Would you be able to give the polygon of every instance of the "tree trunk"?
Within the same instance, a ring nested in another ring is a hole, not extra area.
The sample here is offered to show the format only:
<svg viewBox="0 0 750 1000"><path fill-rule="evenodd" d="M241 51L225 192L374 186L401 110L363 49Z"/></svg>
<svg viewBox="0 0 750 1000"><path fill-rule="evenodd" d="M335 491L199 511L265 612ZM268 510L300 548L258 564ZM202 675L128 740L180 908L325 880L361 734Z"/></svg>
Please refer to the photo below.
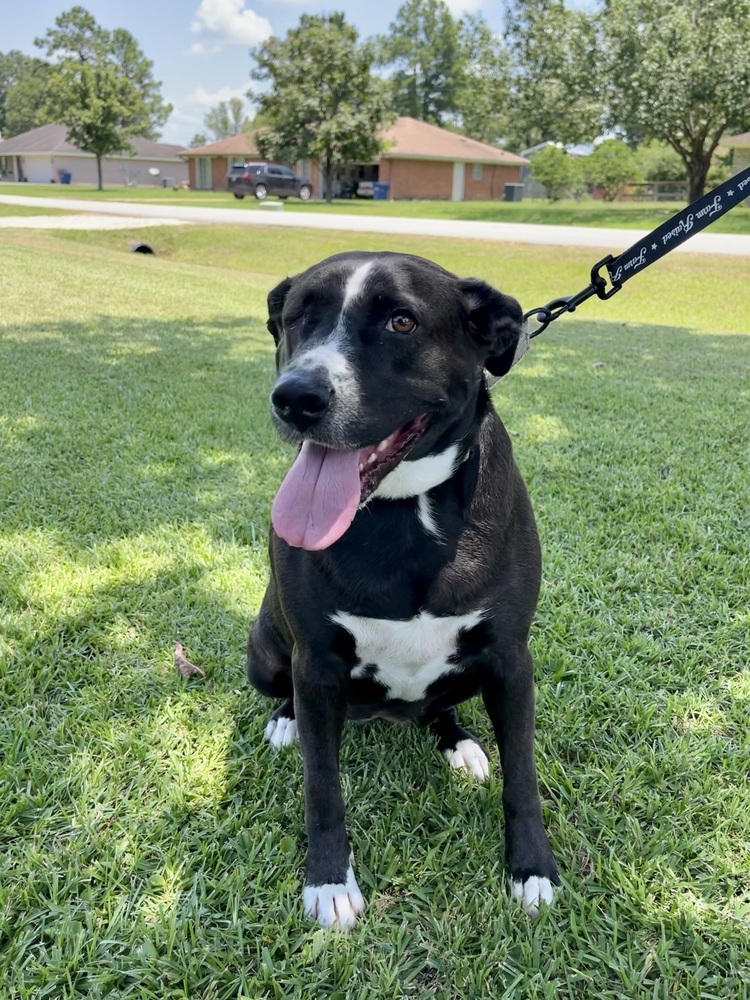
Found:
<svg viewBox="0 0 750 1000"><path fill-rule="evenodd" d="M705 191L707 176L710 167L711 153L707 154L703 147L699 150L694 148L690 160L687 164L689 186L688 201L691 202L702 196Z"/></svg>
<svg viewBox="0 0 750 1000"><path fill-rule="evenodd" d="M97 165L98 185L98 190L103 191L102 164L101 154L96 153L96 158Z"/></svg>

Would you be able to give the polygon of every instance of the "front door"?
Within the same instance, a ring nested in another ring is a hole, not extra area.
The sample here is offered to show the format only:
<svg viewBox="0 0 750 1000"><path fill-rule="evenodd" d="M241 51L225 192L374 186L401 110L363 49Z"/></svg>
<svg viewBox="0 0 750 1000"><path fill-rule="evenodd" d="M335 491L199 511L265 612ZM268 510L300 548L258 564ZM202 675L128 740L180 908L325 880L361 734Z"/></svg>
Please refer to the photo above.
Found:
<svg viewBox="0 0 750 1000"><path fill-rule="evenodd" d="M453 167L452 201L463 201L465 190L465 162L455 161Z"/></svg>
<svg viewBox="0 0 750 1000"><path fill-rule="evenodd" d="M211 165L211 157L196 157L196 188L203 190L209 190L212 188Z"/></svg>

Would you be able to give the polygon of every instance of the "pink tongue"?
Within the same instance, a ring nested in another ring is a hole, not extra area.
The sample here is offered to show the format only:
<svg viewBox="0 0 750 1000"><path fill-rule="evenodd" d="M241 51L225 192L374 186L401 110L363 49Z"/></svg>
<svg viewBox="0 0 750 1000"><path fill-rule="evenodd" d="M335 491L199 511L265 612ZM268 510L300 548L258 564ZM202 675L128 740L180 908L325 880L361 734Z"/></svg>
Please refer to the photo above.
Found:
<svg viewBox="0 0 750 1000"><path fill-rule="evenodd" d="M359 451L336 451L305 441L293 465L287 474L274 500L271 515L274 528L278 535L291 545L311 550L325 549L339 539L350 526L360 502Z"/></svg>

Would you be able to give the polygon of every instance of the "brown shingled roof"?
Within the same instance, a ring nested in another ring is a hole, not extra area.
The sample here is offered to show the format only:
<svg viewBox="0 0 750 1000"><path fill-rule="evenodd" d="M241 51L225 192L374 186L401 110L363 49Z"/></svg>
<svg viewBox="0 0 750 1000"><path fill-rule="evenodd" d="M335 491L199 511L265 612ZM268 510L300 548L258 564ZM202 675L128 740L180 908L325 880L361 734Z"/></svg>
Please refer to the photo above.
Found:
<svg viewBox="0 0 750 1000"><path fill-rule="evenodd" d="M409 117L399 117L393 126L385 131L383 138L392 144L382 155L388 158L458 160L496 164L521 165L528 163L526 159L517 155L425 122Z"/></svg>
<svg viewBox="0 0 750 1000"><path fill-rule="evenodd" d="M530 161L517 155L425 122L408 117L399 117L394 124L384 132L383 137L388 144L386 151L381 155L387 158L455 160L491 164L523 165ZM182 150L182 156L214 156L235 155L256 158L260 156L254 140L257 130L201 146Z"/></svg>
<svg viewBox="0 0 750 1000"><path fill-rule="evenodd" d="M67 140L67 126L60 124L52 123L37 127L19 135L0 141L0 156L38 154L89 155ZM129 141L135 150L135 156L141 158L178 158L181 151L181 146L162 143L142 137L134 137ZM118 155L129 157L130 153L126 151Z"/></svg>
<svg viewBox="0 0 750 1000"><path fill-rule="evenodd" d="M254 157L258 158L260 154L255 143L256 130L247 133L243 133L200 146L180 150L183 156L203 155L212 156L233 155Z"/></svg>

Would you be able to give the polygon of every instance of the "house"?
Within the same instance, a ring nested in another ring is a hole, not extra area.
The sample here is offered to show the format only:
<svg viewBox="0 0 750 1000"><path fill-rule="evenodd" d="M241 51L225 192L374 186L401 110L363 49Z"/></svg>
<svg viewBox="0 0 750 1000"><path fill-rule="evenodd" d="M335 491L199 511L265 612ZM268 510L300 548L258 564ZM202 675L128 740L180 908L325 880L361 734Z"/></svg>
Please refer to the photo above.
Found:
<svg viewBox="0 0 750 1000"><path fill-rule="evenodd" d="M733 175L749 167L750 167L750 131L733 136L723 137L721 141L721 146L732 150L732 167ZM750 197L744 202L750 207Z"/></svg>
<svg viewBox="0 0 750 1000"><path fill-rule="evenodd" d="M433 199L457 201L503 199L506 183L520 183L520 168L528 162L520 156L422 121L407 117L401 117L383 134L388 146L379 159L378 181L390 184L390 197L396 199Z"/></svg>
<svg viewBox="0 0 750 1000"><path fill-rule="evenodd" d="M505 183L519 183L521 169L528 161L522 157L410 117L401 117L382 134L386 145L384 152L370 162L345 164L339 167L334 179L335 196L358 181L387 183L390 199L490 200L504 198ZM188 163L191 187L224 190L229 167L236 163L262 158L255 143L253 131L182 152ZM321 167L313 161L303 161L295 165L297 172L310 179L315 197L322 197L324 185Z"/></svg>
<svg viewBox="0 0 750 1000"><path fill-rule="evenodd" d="M202 190L226 190L226 176L230 167L236 164L263 159L255 144L254 137L258 130L242 133L211 143L181 151L182 157L187 161L188 177L190 188Z"/></svg>
<svg viewBox="0 0 750 1000"><path fill-rule="evenodd" d="M63 174L69 174L72 183L97 184L97 166L95 156L78 148L68 141L66 125L58 124L46 124L0 142L0 177L5 180L39 183L59 182ZM161 186L166 182L170 187L188 180L188 169L180 154L182 147L158 142L143 137L136 137L130 140L135 152L126 151L101 158L104 184L152 184Z"/></svg>

